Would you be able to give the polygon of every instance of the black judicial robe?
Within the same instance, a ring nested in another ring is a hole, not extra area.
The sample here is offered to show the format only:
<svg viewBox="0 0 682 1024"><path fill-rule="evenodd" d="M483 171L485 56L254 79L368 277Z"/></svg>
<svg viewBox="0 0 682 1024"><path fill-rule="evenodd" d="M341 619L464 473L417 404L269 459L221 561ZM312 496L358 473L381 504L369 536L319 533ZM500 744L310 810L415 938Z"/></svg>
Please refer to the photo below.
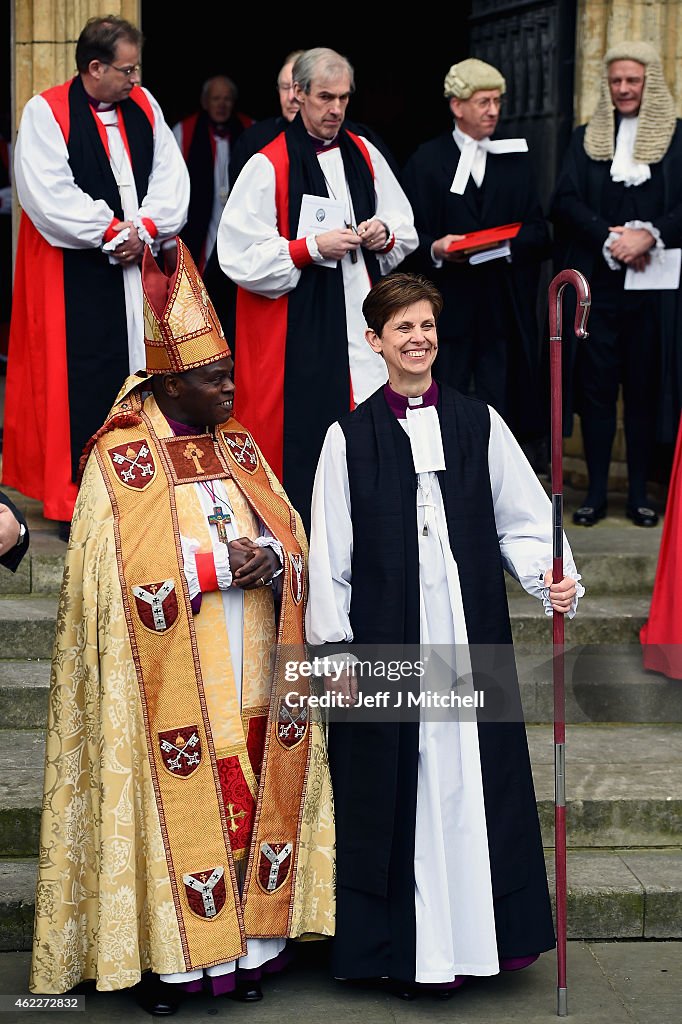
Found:
<svg viewBox="0 0 682 1024"><path fill-rule="evenodd" d="M476 329L472 322L477 313L472 302L497 315L497 328L506 332L509 349L507 385L508 423L518 439L542 436L546 426L538 398L541 343L538 328L538 292L542 263L551 256L549 228L541 208L531 159L527 153L488 154L482 187L478 188L470 176L463 196L449 191L461 154L451 131L421 144L405 163L401 183L411 203L419 239L418 249L404 262L404 269L422 273L436 284L445 298L438 325L440 347L453 345ZM478 267L446 261L440 268L434 267L430 252L433 242L447 233L463 234L520 221L523 226L511 244L512 262L500 258Z"/></svg>
<svg viewBox="0 0 682 1024"><path fill-rule="evenodd" d="M337 841L337 921L333 957L334 975L347 978L386 976L414 980L416 943L414 857L419 722L330 722L329 751L335 802ZM419 643L419 600L416 480L409 440L379 391L339 421L345 437L353 526L353 559L350 619L356 644L415 645ZM447 469L439 474L452 550L458 564L476 687L494 694L495 684L484 680L492 665L507 678L506 697L520 707L508 610L488 469L489 413L486 404L440 384L439 414ZM524 722L519 712L511 722L479 721L479 740L499 956L506 957L543 952L556 944ZM324 656L324 645L314 653Z"/></svg>
<svg viewBox="0 0 682 1024"><path fill-rule="evenodd" d="M652 180L637 187L614 186L610 178L611 160L599 161L591 159L584 150L585 124L575 129L551 200L549 216L555 227L555 272L568 267L581 271L590 283L598 276L599 286L613 279L614 286L622 290L623 274L613 271L604 276L602 248L611 224L621 222L611 220L614 188L621 192L620 209L625 218L649 221L658 228L666 248L682 247L682 120L678 120L669 148L661 161L651 166ZM682 330L682 304L679 290L639 292L643 302L656 302L661 326L660 349L660 391L658 409L657 440L664 443L675 443L682 406L682 358L679 341ZM564 310L563 371L562 375L564 436L572 434L575 396L573 381L577 342L571 328L575 301L573 289L567 289Z"/></svg>

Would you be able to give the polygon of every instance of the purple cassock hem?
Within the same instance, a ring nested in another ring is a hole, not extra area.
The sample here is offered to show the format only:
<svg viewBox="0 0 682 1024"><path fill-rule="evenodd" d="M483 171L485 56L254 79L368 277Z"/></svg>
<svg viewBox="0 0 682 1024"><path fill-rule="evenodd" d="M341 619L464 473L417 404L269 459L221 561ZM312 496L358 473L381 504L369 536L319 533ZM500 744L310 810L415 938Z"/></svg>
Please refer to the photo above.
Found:
<svg viewBox="0 0 682 1024"><path fill-rule="evenodd" d="M261 980L263 975L277 973L286 968L292 961L294 957L294 952L288 944L277 956L267 961L259 967L251 969L238 969L237 972L240 980L247 980L256 981Z"/></svg>
<svg viewBox="0 0 682 1024"><path fill-rule="evenodd" d="M250 969L239 968L228 974L209 978L212 994L216 996L228 994L234 991L238 982L256 982L262 980L263 976L277 973L287 967L293 959L293 952L287 945L280 954L256 968Z"/></svg>
<svg viewBox="0 0 682 1024"><path fill-rule="evenodd" d="M539 958L539 954L520 957L500 958L499 963L501 971L514 971L523 969L529 966Z"/></svg>
<svg viewBox="0 0 682 1024"><path fill-rule="evenodd" d="M536 954L522 957L499 958L500 971L517 971L525 968L529 966L539 958L539 954ZM471 976L466 975L462 976L456 976L453 981L436 983L417 983L418 989L426 991L433 990L450 990L457 989L467 981Z"/></svg>
<svg viewBox="0 0 682 1024"><path fill-rule="evenodd" d="M237 971L233 971L228 974L207 978L210 983L210 988L213 996L219 996L231 993L236 989Z"/></svg>
<svg viewBox="0 0 682 1024"><path fill-rule="evenodd" d="M199 978L188 982L179 983L177 987L184 992L189 994L198 993L203 991L203 978Z"/></svg>

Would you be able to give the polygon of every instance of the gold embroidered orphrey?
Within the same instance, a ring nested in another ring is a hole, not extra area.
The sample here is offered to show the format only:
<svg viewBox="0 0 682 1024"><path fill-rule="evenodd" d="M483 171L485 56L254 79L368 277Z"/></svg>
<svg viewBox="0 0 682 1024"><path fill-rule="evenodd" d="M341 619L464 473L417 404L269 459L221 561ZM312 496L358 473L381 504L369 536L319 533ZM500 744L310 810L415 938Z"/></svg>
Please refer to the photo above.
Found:
<svg viewBox="0 0 682 1024"><path fill-rule="evenodd" d="M149 714L150 734L156 736L154 708L177 704L177 678L196 679L195 696L188 695L183 709L190 720L197 722L200 741L210 751L210 728L201 696L201 676L193 634L193 622L187 594L172 628L162 630L162 611L151 601L154 630L139 615L129 616L130 639L137 656L139 682ZM265 826L271 835L275 821L269 819L276 808L276 830L292 836L292 857L299 829L299 811L308 765L309 746L308 733L301 743L288 748L280 743L267 744L261 778L255 840ZM222 433L234 464L233 479L263 522L284 539L286 551L301 554L300 546L290 527L290 509L273 491L249 433L239 429ZM154 758L158 806L173 852L173 872L178 879L196 874L196 843L188 840L185 796L180 797L172 790L178 783L165 768L158 743L149 743L150 756ZM220 790L208 769L198 769L193 778L204 782L193 798L201 809L203 855L228 870L234 892L238 891L226 817ZM243 895L244 922L240 921L238 912L224 917L225 940L232 944L247 921L249 934L287 934L290 908L291 871L269 892L281 894L279 901L269 900L266 908L260 908L257 921L252 913L250 874L260 877L260 871L250 872L248 866ZM120 555L122 580L134 578L141 570L149 571L141 555L148 516L138 496L120 488L116 496L120 513ZM168 493L172 479L165 472L145 493L144 500L154 507L155 535L160 539L174 534ZM187 885L177 887L176 907L193 963L195 950L203 961L204 933L194 934L193 920L198 914L196 898L190 906ZM290 586L284 586L278 641L285 643L301 643L303 635L302 606L289 598ZM184 438L183 456L198 476L200 445L194 445L191 438ZM275 779L287 779L294 797L288 806L275 793ZM176 539L175 550L166 554L173 578L181 578L180 553ZM142 416L148 431L146 445L152 453L159 444L149 418ZM277 736L279 708L272 702L269 728ZM236 457L228 442L236 436L243 457ZM132 587L139 607L144 587ZM111 486L120 483L118 473L108 472ZM163 652L157 648L160 637L167 638ZM125 429L113 430L114 442ZM157 461L166 467L161 451ZM285 577L291 563L286 558ZM161 554L163 547L160 541L156 549ZM101 461L110 470L113 463ZM282 758L290 763L277 765ZM153 631L155 643L148 639Z"/></svg>

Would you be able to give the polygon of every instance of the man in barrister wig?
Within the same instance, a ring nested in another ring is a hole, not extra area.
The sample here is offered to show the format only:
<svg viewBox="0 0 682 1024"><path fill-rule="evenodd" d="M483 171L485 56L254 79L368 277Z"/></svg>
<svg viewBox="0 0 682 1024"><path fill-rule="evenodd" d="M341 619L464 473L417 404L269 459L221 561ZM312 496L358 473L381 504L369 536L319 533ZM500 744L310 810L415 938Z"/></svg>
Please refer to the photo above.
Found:
<svg viewBox="0 0 682 1024"><path fill-rule="evenodd" d="M260 998L259 976L282 965L287 938L328 935L333 927L333 810L324 738L318 722L285 705L278 689L282 652L301 645L307 590L307 541L298 516L246 428L231 417L234 390L230 350L198 272L184 244L177 238L164 271L147 249L143 262L147 372L127 378L107 419L86 448L62 586L51 678L31 992L63 993L85 979L94 979L100 991L135 987L142 1006L157 1016L175 1012L182 990L230 993L248 1001Z"/></svg>
<svg viewBox="0 0 682 1024"><path fill-rule="evenodd" d="M541 264L550 254L549 228L542 211L533 164L525 138L506 138L500 128L500 112L507 84L499 69L473 56L451 66L444 80L443 92L453 118L453 128L421 144L406 162L401 180L413 209L420 247L405 261L405 269L417 270L435 283L445 298L440 325L440 345L435 372L438 379L493 406L511 427L517 439L536 449L546 430L539 377L540 347L536 310ZM473 266L468 255L448 247L468 234L515 223L522 224L505 257L501 246L489 245L489 252L498 249L498 257Z"/></svg>
<svg viewBox="0 0 682 1024"><path fill-rule="evenodd" d="M550 206L550 217L555 226L556 267L577 269L591 281L590 343L576 345L571 336L564 350L563 396L564 434L572 434L574 414L578 412L588 476L587 495L572 517L576 525L591 527L608 514L609 469L616 430L618 395L621 388L627 468L626 516L638 527L656 527L659 516L648 495L656 443L674 445L682 400L682 364L679 358L679 264L674 251L682 247L682 121L676 116L675 101L666 82L660 53L647 41L625 40L610 47L603 57L599 99L590 121L574 129Z"/></svg>

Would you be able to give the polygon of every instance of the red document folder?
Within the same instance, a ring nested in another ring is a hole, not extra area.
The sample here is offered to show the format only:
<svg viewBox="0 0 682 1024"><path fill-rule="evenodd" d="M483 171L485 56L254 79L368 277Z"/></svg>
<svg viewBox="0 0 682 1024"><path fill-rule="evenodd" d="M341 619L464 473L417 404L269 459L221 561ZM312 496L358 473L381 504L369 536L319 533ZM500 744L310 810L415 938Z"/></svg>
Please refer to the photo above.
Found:
<svg viewBox="0 0 682 1024"><path fill-rule="evenodd" d="M461 251L466 254L482 250L494 245L498 245L515 237L522 226L521 221L466 234L462 240L452 242L448 247L448 252Z"/></svg>

